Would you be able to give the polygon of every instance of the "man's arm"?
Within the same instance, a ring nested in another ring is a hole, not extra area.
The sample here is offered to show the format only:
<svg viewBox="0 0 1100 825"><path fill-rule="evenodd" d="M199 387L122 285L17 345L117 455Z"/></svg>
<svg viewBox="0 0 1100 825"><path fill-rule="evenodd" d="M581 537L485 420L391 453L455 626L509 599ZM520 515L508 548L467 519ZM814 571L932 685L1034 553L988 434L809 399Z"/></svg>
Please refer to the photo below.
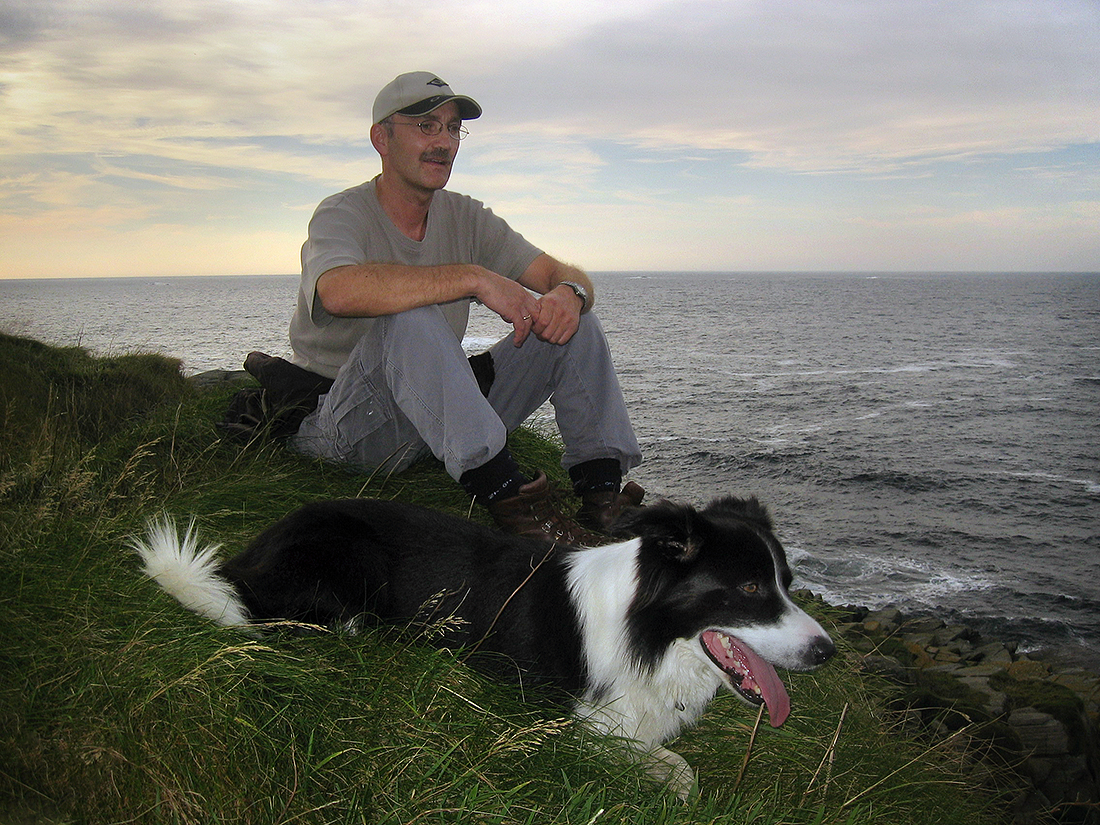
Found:
<svg viewBox="0 0 1100 825"><path fill-rule="evenodd" d="M460 264L424 267L393 264L363 264L337 267L322 273L316 285L317 296L327 313L336 317L373 317L395 314L417 308L467 298L478 300L516 328L516 346L520 345L535 324L541 309L539 301L518 283L477 265Z"/></svg>
<svg viewBox="0 0 1100 825"><path fill-rule="evenodd" d="M520 278L519 283L541 294L539 314L532 330L539 339L554 344L563 344L569 341L578 328L580 315L592 308L595 298L592 282L585 272L575 267L563 263L545 253L536 258ZM563 282L572 282L581 285L590 297L584 303L570 286L562 286Z"/></svg>

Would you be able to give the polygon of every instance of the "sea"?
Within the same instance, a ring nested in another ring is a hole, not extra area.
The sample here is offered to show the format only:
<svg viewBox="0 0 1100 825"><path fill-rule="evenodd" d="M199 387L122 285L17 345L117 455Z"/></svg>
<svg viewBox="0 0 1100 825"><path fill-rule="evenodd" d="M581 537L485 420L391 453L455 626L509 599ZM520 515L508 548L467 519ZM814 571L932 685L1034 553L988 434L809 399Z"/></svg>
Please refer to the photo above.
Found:
<svg viewBox="0 0 1100 825"><path fill-rule="evenodd" d="M605 328L646 461L631 474L649 496L703 505L718 495L756 496L769 507L794 569L797 583L836 605L894 606L911 615L934 615L1004 641L1100 669L1100 273L740 273L596 272L597 311ZM297 290L297 276L0 280L0 331L108 355L151 350L178 357L187 373L238 369L249 350L288 354L287 325ZM508 333L502 321L484 308L476 308L465 344L472 352ZM537 412L535 426L552 427L551 411Z"/></svg>

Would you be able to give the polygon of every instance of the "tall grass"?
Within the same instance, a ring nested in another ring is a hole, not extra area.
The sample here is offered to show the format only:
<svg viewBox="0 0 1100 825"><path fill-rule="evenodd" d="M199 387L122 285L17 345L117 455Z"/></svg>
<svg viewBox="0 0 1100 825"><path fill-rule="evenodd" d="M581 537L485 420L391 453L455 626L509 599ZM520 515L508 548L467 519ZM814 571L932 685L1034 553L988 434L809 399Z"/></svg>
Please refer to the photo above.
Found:
<svg viewBox="0 0 1100 825"><path fill-rule="evenodd" d="M309 499L364 495L406 499L465 515L469 502L437 465L428 462L400 475L369 478L306 460L267 442L241 446L221 441L214 427L230 391L195 392L178 377L178 365L159 356L137 355L105 360L0 336L0 364L22 363L25 368L0 374L4 440L0 463L0 822L65 823L689 823L978 823L998 821L994 796L968 778L965 753L909 739L888 710L885 688L860 676L856 657L844 652L820 673L787 677L795 713L783 728L754 730L755 715L731 697L720 697L699 726L672 745L698 769L702 791L692 804L683 805L618 756L614 743L589 736L570 721L553 698L523 685L503 684L465 667L460 651L437 651L408 629L380 629L356 637L334 632L275 632L255 640L189 615L143 576L125 540L161 511L196 517L202 530L233 553L269 522ZM561 478L558 447L544 435L521 430L513 444L520 461Z"/></svg>

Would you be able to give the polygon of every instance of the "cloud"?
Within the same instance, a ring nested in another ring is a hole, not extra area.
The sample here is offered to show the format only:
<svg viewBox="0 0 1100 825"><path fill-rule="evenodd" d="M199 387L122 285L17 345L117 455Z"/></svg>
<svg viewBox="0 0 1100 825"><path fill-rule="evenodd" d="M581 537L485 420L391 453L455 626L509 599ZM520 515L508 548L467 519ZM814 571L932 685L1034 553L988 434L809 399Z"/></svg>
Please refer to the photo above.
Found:
<svg viewBox="0 0 1100 825"><path fill-rule="evenodd" d="M805 171L877 169L903 159L1036 150L1100 140L1096 106L1100 91L1100 63L1095 36L1100 10L1094 3L940 2L866 4L862 2L805 3L792 0L667 5L635 20L592 28L551 50L530 57L489 83L492 103L534 130L553 122L572 135L609 135L646 147L676 146L748 152L754 165Z"/></svg>
<svg viewBox="0 0 1100 825"><path fill-rule="evenodd" d="M486 129L494 133L619 140L646 147L678 146L748 152L753 164L803 170L874 167L902 158L1032 150L1100 140L1095 113L1100 70L1094 34L1100 12L1091 0L1066 0L1057 4L1017 0L867 4L856 0L809 4L800 0L555 4L445 0L418 3L282 2L107 2L49 6L54 25L22 23L38 32L6 72L7 103L26 120L53 127L55 140L98 140L141 148L155 135L165 147L175 139L294 134L321 153L326 140L363 138L375 90L399 71L424 64L487 103ZM446 20L448 38L430 36ZM34 18L23 6L9 16Z"/></svg>
<svg viewBox="0 0 1100 825"><path fill-rule="evenodd" d="M229 237L233 226L245 237L288 237L305 230L302 213L330 192L374 175L378 161L367 139L371 101L379 88L401 70L432 69L486 107L461 153L453 183L529 229L534 241L599 266L667 265L706 254L731 266L795 249L849 252L818 228L856 233L863 241L894 200L913 200L982 225L994 214L1052 215L1044 225L1065 233L1085 258L1096 253L1078 227L1095 216L1072 205L1098 202L1097 157L1100 138L1100 8L1093 0L829 0L570 0L533 4L525 0L250 0L0 0L0 209L9 215L0 232L71 232L85 220L109 255L110 234L174 227L182 249L218 224L221 249L246 250Z"/></svg>

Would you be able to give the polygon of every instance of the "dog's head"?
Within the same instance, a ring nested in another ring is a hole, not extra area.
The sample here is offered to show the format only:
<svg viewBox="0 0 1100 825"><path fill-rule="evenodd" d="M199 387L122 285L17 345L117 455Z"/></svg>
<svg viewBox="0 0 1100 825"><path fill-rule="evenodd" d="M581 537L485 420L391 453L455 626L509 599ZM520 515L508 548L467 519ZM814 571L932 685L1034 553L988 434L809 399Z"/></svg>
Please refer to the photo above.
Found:
<svg viewBox="0 0 1100 825"><path fill-rule="evenodd" d="M631 647L641 667L655 667L670 646L680 639L693 640L691 649L713 669L734 693L752 705L767 704L771 725L780 726L789 713L789 697L773 666L794 670L811 670L823 664L836 652L832 641L822 627L792 601L787 591L793 577L766 510L757 500L726 497L713 502L703 510L663 502L636 512L623 527L641 539L638 561L639 587L630 611Z"/></svg>

